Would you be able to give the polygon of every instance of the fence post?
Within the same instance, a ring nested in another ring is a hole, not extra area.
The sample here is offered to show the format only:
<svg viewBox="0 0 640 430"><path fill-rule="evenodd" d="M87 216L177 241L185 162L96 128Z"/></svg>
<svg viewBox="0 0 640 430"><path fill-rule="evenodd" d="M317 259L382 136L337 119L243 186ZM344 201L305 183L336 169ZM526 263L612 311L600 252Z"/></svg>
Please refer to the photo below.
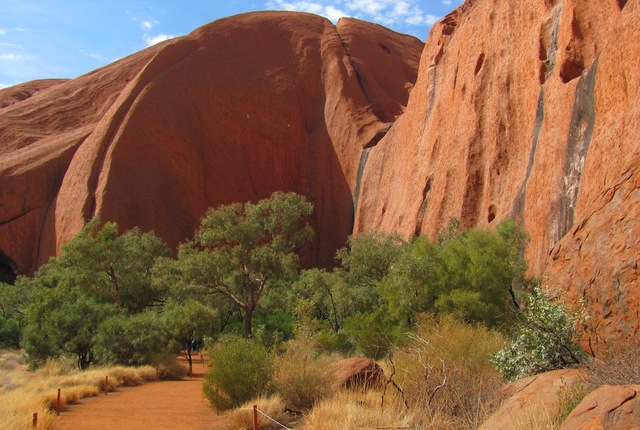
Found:
<svg viewBox="0 0 640 430"><path fill-rule="evenodd" d="M254 404L253 407L253 430L258 430L258 416L257 405Z"/></svg>
<svg viewBox="0 0 640 430"><path fill-rule="evenodd" d="M105 378L104 388L105 396L107 395L108 391L108 374Z"/></svg>
<svg viewBox="0 0 640 430"><path fill-rule="evenodd" d="M60 415L61 409L61 389L59 388L58 387L57 404L56 411L57 415Z"/></svg>
<svg viewBox="0 0 640 430"><path fill-rule="evenodd" d="M35 412L33 414L33 429L36 430L37 430L38 422L38 414L39 413Z"/></svg>

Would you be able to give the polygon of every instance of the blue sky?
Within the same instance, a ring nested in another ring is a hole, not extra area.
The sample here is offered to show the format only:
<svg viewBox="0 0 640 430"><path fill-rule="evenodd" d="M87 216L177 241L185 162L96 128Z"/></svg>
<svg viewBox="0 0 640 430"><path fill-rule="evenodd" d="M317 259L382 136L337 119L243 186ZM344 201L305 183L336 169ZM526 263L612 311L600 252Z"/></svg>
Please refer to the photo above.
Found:
<svg viewBox="0 0 640 430"><path fill-rule="evenodd" d="M166 39L187 34L198 27L216 19L245 12L261 10L292 10L310 12L325 16L334 22L344 15L378 23L397 31L413 35L425 41L431 24L461 4L462 0L267 0L255 1L219 0L0 0L0 88L35 79L52 78L74 78Z"/></svg>

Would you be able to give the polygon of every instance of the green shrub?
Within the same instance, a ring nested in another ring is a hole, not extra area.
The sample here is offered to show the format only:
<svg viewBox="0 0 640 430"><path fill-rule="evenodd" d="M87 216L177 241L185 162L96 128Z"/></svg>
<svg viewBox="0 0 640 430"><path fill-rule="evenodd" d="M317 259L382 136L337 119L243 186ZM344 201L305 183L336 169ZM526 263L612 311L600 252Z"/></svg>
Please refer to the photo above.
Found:
<svg viewBox="0 0 640 430"><path fill-rule="evenodd" d="M118 315L108 318L99 325L94 340L94 347L97 360L105 364L119 364L133 366L152 364L154 356L166 352L168 342L162 319L156 312L147 311L129 316Z"/></svg>
<svg viewBox="0 0 640 430"><path fill-rule="evenodd" d="M208 359L212 363L211 367L204 377L203 391L211 406L218 411L223 411L237 407L243 403L261 395L266 395L273 391L272 384L274 369L274 360L270 352L255 340L230 336L224 336L213 347L209 348Z"/></svg>
<svg viewBox="0 0 640 430"><path fill-rule="evenodd" d="M578 311L568 309L563 303L553 303L547 294L538 286L534 286L532 293L528 295L527 304L524 314L524 320L520 323L515 336L511 343L496 353L494 357L494 362L506 380L514 380L551 370L560 369L583 363L588 357L586 353L581 350L577 342L580 328L586 321L587 317Z"/></svg>

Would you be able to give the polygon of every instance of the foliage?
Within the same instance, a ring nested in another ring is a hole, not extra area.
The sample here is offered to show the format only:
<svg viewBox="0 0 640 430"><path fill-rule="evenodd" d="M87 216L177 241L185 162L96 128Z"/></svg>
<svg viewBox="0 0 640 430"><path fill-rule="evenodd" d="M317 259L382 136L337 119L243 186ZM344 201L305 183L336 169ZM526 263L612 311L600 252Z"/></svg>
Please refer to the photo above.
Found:
<svg viewBox="0 0 640 430"><path fill-rule="evenodd" d="M13 285L0 283L0 348L20 348L21 332L25 324L23 308L29 303L29 298L34 289L33 283L29 277L19 276Z"/></svg>
<svg viewBox="0 0 640 430"><path fill-rule="evenodd" d="M180 353L184 354L188 361L190 369L192 369L192 352L197 341L201 340L206 336L211 335L213 322L217 315L215 311L199 302L191 300L184 303L171 303L167 305L163 317L164 326L170 339L171 349L176 353Z"/></svg>
<svg viewBox="0 0 640 430"><path fill-rule="evenodd" d="M163 293L152 288L151 277L151 269L156 258L169 255L169 251L165 244L151 232L143 234L137 227L119 236L117 223L109 222L100 228L101 222L99 218L94 218L82 228L76 237L62 247L62 252L58 258L54 258L36 274L36 278L43 278L44 283L63 286L69 289L89 291L100 301L108 301L131 312L138 312L158 302Z"/></svg>
<svg viewBox="0 0 640 430"><path fill-rule="evenodd" d="M568 309L564 303L553 303L547 294L540 286L536 285L528 296L526 308L524 312L524 320L520 324L512 341L495 355L495 364L507 380L513 380L556 369L565 368L585 362L587 356L577 343L581 328L585 324L587 317L579 311Z"/></svg>
<svg viewBox="0 0 640 430"><path fill-rule="evenodd" d="M409 335L403 346L393 351L389 363L396 372L394 378L403 390L410 410L422 409L426 420L447 420L450 424L450 428L476 429L499 403L499 392L501 385L501 376L494 368L490 357L504 344L505 338L500 332L487 328L481 324L470 324L450 316L437 317L425 314L420 317L417 331Z"/></svg>
<svg viewBox="0 0 640 430"><path fill-rule="evenodd" d="M297 327L295 339L287 342L285 352L276 359L276 370L274 380L276 389L285 402L288 408L300 411L312 408L316 403L330 394L333 376L329 371L329 360L325 357L319 356L316 352L317 346L312 327L303 318L303 322Z"/></svg>
<svg viewBox="0 0 640 430"><path fill-rule="evenodd" d="M367 357L377 360L381 359L387 355L391 347L396 343L399 333L399 329L395 322L384 314L376 313L359 313L347 318L345 325L345 331L350 337L359 351Z"/></svg>
<svg viewBox="0 0 640 430"><path fill-rule="evenodd" d="M26 318L26 325L23 332L23 345L31 364L37 364L49 357L58 356L65 353L72 354L77 358L78 368L85 369L94 361L94 336L101 321L117 312L113 304L100 303L88 294L80 291L68 292L61 289L41 289L32 295L31 302L25 310Z"/></svg>
<svg viewBox="0 0 640 430"><path fill-rule="evenodd" d="M418 313L427 311L443 315L449 314L469 322L482 322L492 326L513 319L515 296L515 291L524 280L527 264L522 255L528 236L511 221L505 221L498 226L495 232L478 229L462 230L455 220L434 243L423 237L416 238L408 251L400 255L387 276L379 285L380 294L386 302L389 314L412 325Z"/></svg>
<svg viewBox="0 0 640 430"><path fill-rule="evenodd" d="M154 358L167 350L167 335L164 322L156 311L147 311L128 316L118 314L106 319L99 324L94 340L95 355L98 362L105 364L119 364L131 366L154 364Z"/></svg>
<svg viewBox="0 0 640 430"><path fill-rule="evenodd" d="M195 290L202 294L218 294L223 296L244 312L245 336L252 337L252 316L264 294L296 276L299 265L299 257L295 252L313 238L313 231L304 219L313 212L313 206L304 197L293 193L276 192L270 198L254 203L224 205L209 211L203 219L193 242L180 247L177 261L162 260L157 271L166 281L182 288Z"/></svg>
<svg viewBox="0 0 640 430"><path fill-rule="evenodd" d="M224 336L212 347L208 349L208 360L213 364L204 376L203 391L211 406L218 411L223 411L234 408L260 395L265 395L271 393L274 368L273 356L255 340L230 336Z"/></svg>

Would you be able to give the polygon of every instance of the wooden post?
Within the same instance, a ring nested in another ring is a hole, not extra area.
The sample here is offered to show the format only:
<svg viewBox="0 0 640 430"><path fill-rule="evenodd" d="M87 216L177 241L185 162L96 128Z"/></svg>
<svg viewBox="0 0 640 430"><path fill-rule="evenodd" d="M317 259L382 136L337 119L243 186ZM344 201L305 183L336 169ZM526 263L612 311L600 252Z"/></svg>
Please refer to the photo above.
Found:
<svg viewBox="0 0 640 430"><path fill-rule="evenodd" d="M58 389L57 404L56 411L57 415L60 415L61 409L61 390L59 387Z"/></svg>
<svg viewBox="0 0 640 430"><path fill-rule="evenodd" d="M258 416L257 405L254 404L253 407L253 430L258 430Z"/></svg>
<svg viewBox="0 0 640 430"><path fill-rule="evenodd" d="M105 378L104 388L105 396L107 395L108 391L108 374Z"/></svg>
<svg viewBox="0 0 640 430"><path fill-rule="evenodd" d="M33 429L36 430L37 430L38 422L38 414L39 413L35 412L33 414Z"/></svg>

